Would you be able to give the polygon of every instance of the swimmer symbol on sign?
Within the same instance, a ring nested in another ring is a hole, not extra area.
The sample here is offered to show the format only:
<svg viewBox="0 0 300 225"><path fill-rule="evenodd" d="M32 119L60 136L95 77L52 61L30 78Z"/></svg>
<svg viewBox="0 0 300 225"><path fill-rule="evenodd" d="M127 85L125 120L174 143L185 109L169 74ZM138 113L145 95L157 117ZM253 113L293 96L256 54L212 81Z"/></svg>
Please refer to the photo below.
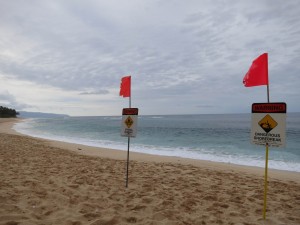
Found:
<svg viewBox="0 0 300 225"><path fill-rule="evenodd" d="M125 121L124 121L128 129L129 128L130 128L134 122L130 116L129 115Z"/></svg>
<svg viewBox="0 0 300 225"><path fill-rule="evenodd" d="M259 121L258 123L263 130L267 133L269 132L277 126L278 124L268 113L264 118Z"/></svg>

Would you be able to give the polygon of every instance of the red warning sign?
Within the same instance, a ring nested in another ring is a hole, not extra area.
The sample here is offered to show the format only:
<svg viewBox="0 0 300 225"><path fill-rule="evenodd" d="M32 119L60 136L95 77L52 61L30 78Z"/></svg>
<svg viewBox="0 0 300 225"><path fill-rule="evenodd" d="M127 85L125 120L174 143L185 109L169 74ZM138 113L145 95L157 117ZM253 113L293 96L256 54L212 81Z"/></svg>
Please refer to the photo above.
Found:
<svg viewBox="0 0 300 225"><path fill-rule="evenodd" d="M122 115L138 115L138 108L123 108Z"/></svg>
<svg viewBox="0 0 300 225"><path fill-rule="evenodd" d="M253 103L252 106L252 113L286 113L286 103L280 102L282 103Z"/></svg>

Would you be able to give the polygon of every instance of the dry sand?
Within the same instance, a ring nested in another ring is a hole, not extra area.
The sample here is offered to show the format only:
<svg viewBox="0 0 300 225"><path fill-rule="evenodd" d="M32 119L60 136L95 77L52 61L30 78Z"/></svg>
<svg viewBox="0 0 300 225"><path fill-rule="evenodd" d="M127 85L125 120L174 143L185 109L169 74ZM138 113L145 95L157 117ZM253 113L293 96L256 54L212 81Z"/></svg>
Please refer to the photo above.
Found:
<svg viewBox="0 0 300 225"><path fill-rule="evenodd" d="M181 225L228 224L252 225L262 224L275 225L279 224L290 225L300 225L300 173L293 173L281 171L269 170L268 210L266 220L262 219L264 176L264 169L231 165L194 160L188 160L170 157L162 157L131 153L129 187L125 188L126 151L115 151L39 139L17 134L10 129L15 120L0 118L0 224L11 225L23 224L56 225L102 225L125 224Z"/></svg>

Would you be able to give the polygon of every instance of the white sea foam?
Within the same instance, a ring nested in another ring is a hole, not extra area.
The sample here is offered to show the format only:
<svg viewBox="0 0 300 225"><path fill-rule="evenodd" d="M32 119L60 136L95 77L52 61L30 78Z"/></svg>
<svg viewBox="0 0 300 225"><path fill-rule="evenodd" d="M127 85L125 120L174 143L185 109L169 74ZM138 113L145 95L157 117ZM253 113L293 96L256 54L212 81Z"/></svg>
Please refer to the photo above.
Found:
<svg viewBox="0 0 300 225"><path fill-rule="evenodd" d="M167 148L151 146L143 146L135 145L131 147L131 151L149 154L178 157L192 159L204 160L209 161L226 163L239 165L252 166L264 168L265 166L265 159L263 158L246 157L238 155L218 154L210 152L206 149L202 149L201 151L186 149ZM285 162L269 159L269 168L273 169L300 172L300 164L291 162Z"/></svg>

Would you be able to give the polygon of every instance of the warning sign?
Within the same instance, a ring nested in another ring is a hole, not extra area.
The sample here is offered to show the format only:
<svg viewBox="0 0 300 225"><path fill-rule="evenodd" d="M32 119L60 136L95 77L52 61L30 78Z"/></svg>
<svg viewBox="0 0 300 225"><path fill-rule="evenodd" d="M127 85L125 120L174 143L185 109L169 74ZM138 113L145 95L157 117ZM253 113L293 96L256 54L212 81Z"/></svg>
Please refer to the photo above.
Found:
<svg viewBox="0 0 300 225"><path fill-rule="evenodd" d="M132 126L134 122L132 118L129 116L128 116L125 121L124 121L127 127L127 128L131 128L131 126Z"/></svg>
<svg viewBox="0 0 300 225"><path fill-rule="evenodd" d="M264 145L268 144L269 146L278 147L284 147L285 145L286 116L286 103L253 103L252 106L252 117L251 140L252 143L258 145Z"/></svg>
<svg viewBox="0 0 300 225"><path fill-rule="evenodd" d="M138 112L138 108L125 108L123 109L122 118L122 125L121 136L128 137L135 137L137 132L137 122Z"/></svg>
<svg viewBox="0 0 300 225"><path fill-rule="evenodd" d="M270 132L271 130L275 128L278 124L268 113L258 124L260 125L263 130L265 130L266 133Z"/></svg>

